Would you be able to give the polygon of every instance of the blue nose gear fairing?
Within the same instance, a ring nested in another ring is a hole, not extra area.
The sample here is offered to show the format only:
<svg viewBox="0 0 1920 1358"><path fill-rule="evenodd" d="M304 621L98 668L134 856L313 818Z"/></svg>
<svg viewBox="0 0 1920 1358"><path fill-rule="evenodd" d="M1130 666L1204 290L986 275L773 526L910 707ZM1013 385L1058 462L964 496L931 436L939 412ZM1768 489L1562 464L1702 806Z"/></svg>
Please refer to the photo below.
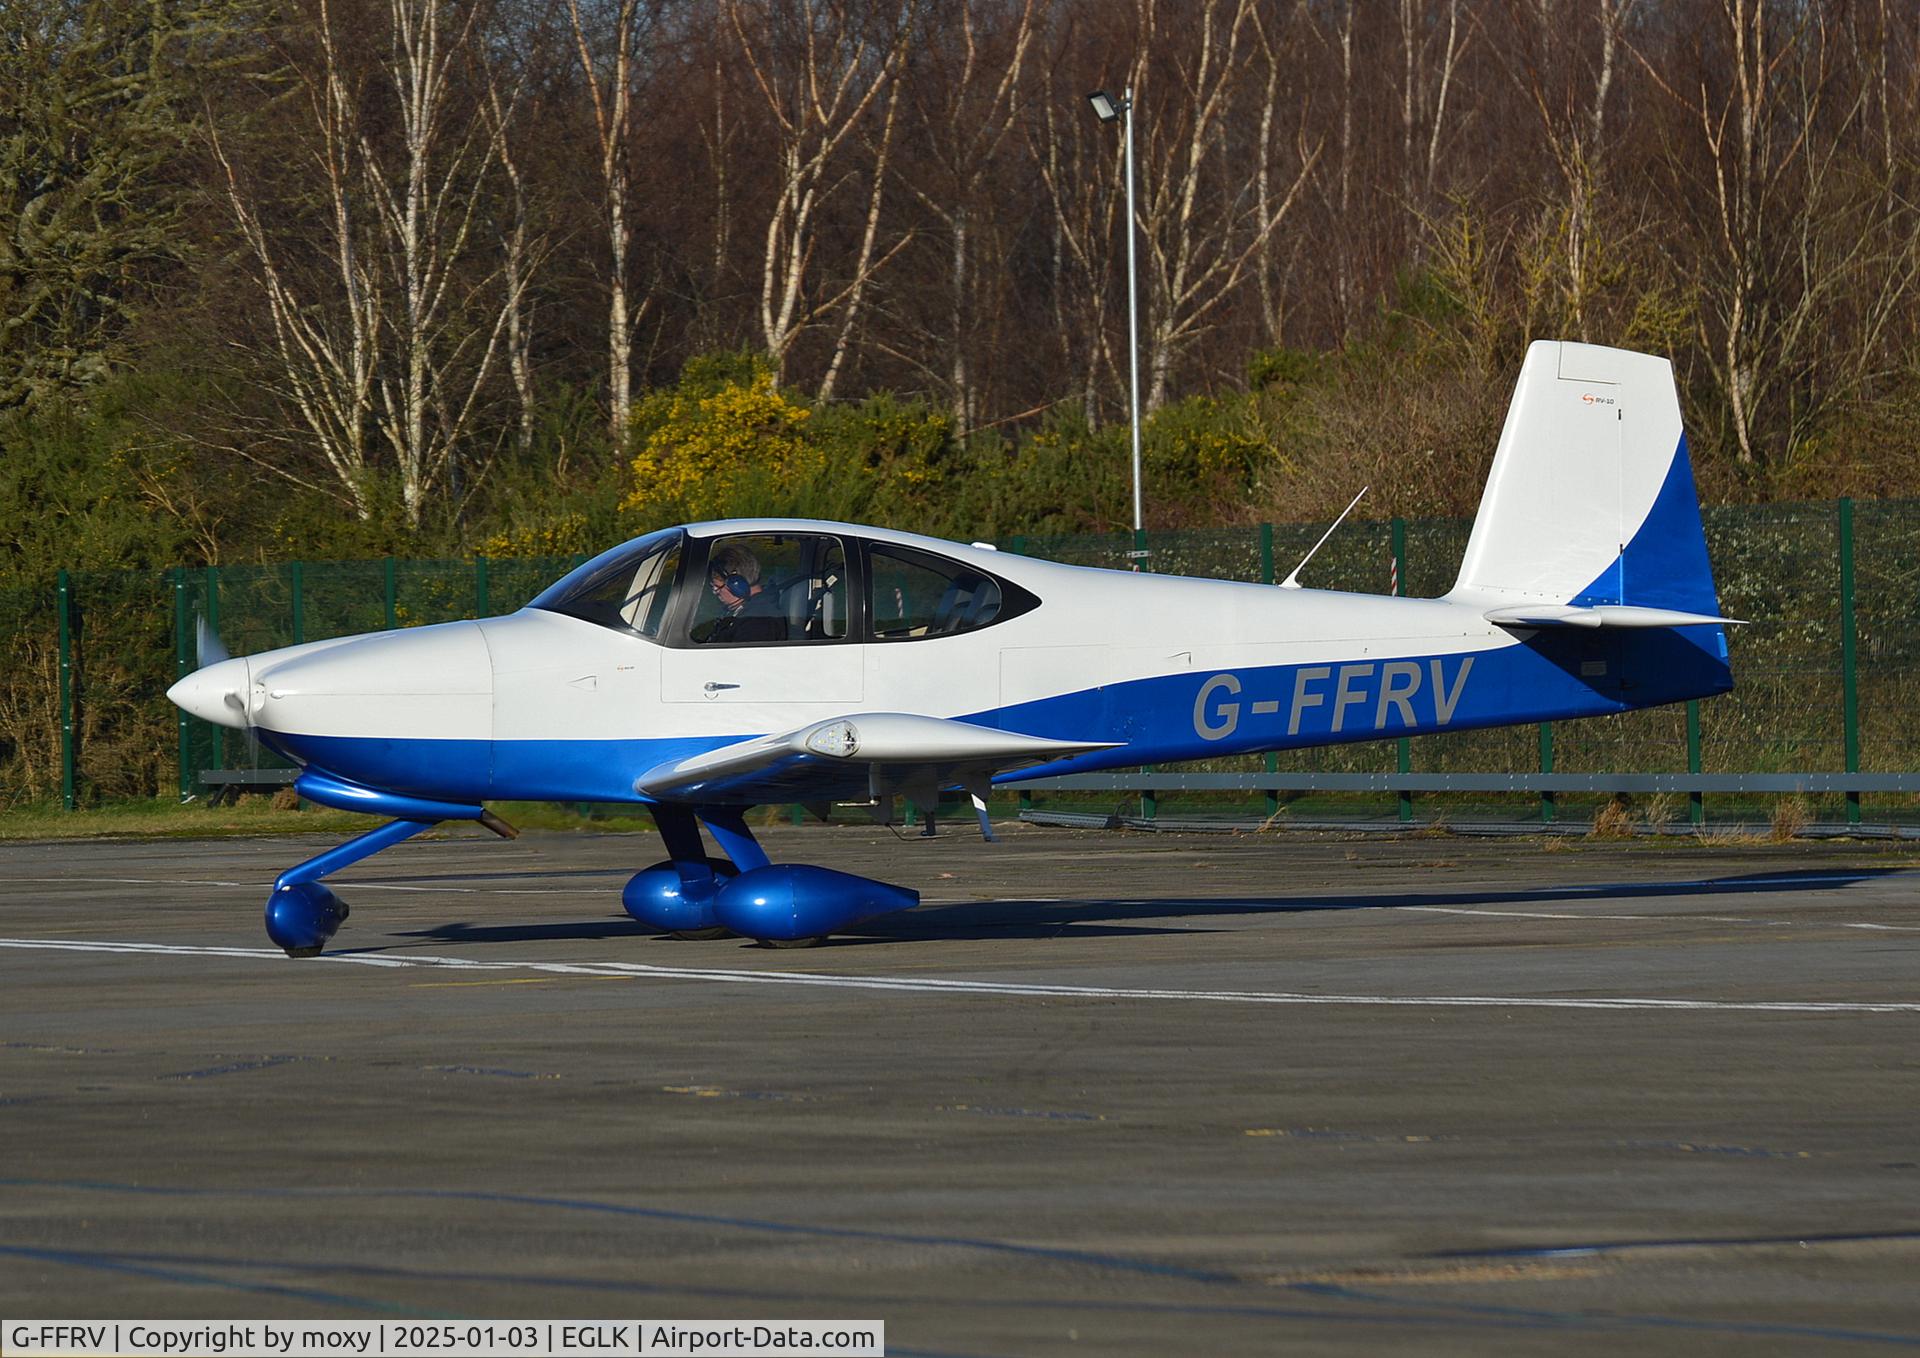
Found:
<svg viewBox="0 0 1920 1358"><path fill-rule="evenodd" d="M1416 600L1078 568L874 528L801 520L725 521L661 530L592 559L511 616L325 641L211 664L178 682L168 696L193 716L250 732L305 766L295 787L313 801L391 817L385 825L283 873L268 900L268 933L294 956L318 952L348 916L321 878L445 819L472 819L511 835L483 806L494 799L626 802L650 808L667 854L627 882L622 904L648 930L698 938L729 931L770 944L806 942L918 902L913 891L816 867L770 863L744 820L756 804L862 802L887 819L902 795L931 813L944 791L969 794L985 831L989 790L1035 776L1619 712L1727 692L1732 680L1671 371L1665 359L1592 346L1539 341L1528 351L1455 586L1439 599Z"/></svg>

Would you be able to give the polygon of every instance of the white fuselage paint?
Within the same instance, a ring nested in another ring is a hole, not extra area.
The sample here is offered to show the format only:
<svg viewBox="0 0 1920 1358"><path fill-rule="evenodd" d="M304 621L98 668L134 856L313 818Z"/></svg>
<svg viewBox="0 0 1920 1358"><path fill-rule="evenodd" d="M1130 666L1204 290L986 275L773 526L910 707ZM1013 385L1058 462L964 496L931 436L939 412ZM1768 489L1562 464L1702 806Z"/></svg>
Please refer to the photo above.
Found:
<svg viewBox="0 0 1920 1358"><path fill-rule="evenodd" d="M1042 599L1041 607L1009 621L959 635L876 643L722 648L672 647L533 608L512 615L311 643L224 663L246 667L249 718L266 729L298 735L481 741L543 741L734 737L784 730L857 711L898 711L957 717L1165 675L1216 676L1204 697L1237 693L1235 672L1302 664L1291 693L1250 697L1253 716L1287 710L1289 734L1313 708L1331 706L1335 732L1445 727L1471 677L1472 653L1515 644L1514 635L1486 621L1476 606L1081 568L876 529L781 519L692 525L693 536L762 531L836 532L921 548L1013 581ZM1243 712L1231 701L1195 710L1195 734L1221 738L1237 728Z"/></svg>

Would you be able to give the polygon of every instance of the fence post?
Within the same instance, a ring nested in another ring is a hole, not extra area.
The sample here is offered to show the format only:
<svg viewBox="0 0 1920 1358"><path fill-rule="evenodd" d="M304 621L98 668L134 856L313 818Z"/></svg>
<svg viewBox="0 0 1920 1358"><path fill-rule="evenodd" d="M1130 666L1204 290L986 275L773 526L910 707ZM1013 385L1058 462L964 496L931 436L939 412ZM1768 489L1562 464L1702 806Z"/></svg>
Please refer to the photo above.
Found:
<svg viewBox="0 0 1920 1358"><path fill-rule="evenodd" d="M1840 591L1845 772L1859 773L1860 755L1859 716L1857 684L1857 645L1855 607L1855 552L1852 498L1844 496L1838 500ZM1847 823L1858 825L1861 819L1861 796L1856 790L1845 793Z"/></svg>
<svg viewBox="0 0 1920 1358"><path fill-rule="evenodd" d="M397 579L395 558L390 555L385 558L383 575L385 615L385 625L388 630L397 629Z"/></svg>
<svg viewBox="0 0 1920 1358"><path fill-rule="evenodd" d="M69 812L75 809L74 695L72 681L71 640L71 584L68 570L61 568L57 577L56 600L58 612L58 679L61 731L62 795L63 808Z"/></svg>
<svg viewBox="0 0 1920 1358"><path fill-rule="evenodd" d="M1541 722L1538 729L1539 771L1545 775L1554 772L1554 755L1552 723ZM1553 824L1556 818L1555 795L1552 791L1542 791L1540 801L1540 816L1542 824Z"/></svg>
<svg viewBox="0 0 1920 1358"><path fill-rule="evenodd" d="M204 603L208 633L217 638L221 638L220 597L220 573L218 565L210 564L204 569ZM211 738L214 766L225 766L227 743L226 728L208 723L203 728ZM199 665L198 640L196 635L194 663Z"/></svg>
<svg viewBox="0 0 1920 1358"><path fill-rule="evenodd" d="M1686 710L1686 730L1688 770L1693 776L1702 773L1700 702L1695 699L1687 701ZM1696 788L1689 792L1689 814L1690 824L1697 828L1704 826L1704 805L1702 792Z"/></svg>
<svg viewBox="0 0 1920 1358"><path fill-rule="evenodd" d="M191 672L191 629L187 597L186 571L184 567L176 567L172 570L176 651L176 680L184 677ZM192 796L191 744L190 719L185 710L175 708L178 746L178 776L180 801L185 802Z"/></svg>
<svg viewBox="0 0 1920 1358"><path fill-rule="evenodd" d="M1392 553L1394 594L1400 598L1407 595L1406 573L1406 523L1403 517L1396 516L1391 519L1391 549ZM1396 741L1396 766L1399 773L1406 774L1411 770L1410 738L1403 736ZM1405 825L1413 820L1413 799L1411 793L1403 789L1398 796L1399 821Z"/></svg>
<svg viewBox="0 0 1920 1358"><path fill-rule="evenodd" d="M476 554L474 562L476 617L490 617L490 607L489 570L487 558L481 554Z"/></svg>
<svg viewBox="0 0 1920 1358"><path fill-rule="evenodd" d="M295 645L303 644L305 639L304 614L305 610L304 595L304 577L303 562L296 560L291 563L291 577L292 639Z"/></svg>

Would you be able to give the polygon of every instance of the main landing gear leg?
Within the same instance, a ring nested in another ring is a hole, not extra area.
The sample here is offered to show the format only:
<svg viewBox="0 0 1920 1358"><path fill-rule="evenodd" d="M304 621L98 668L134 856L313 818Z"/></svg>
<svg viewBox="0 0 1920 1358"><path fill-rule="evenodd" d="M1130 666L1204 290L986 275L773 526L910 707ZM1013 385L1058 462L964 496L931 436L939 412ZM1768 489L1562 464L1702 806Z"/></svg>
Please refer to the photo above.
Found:
<svg viewBox="0 0 1920 1358"><path fill-rule="evenodd" d="M715 807L701 810L698 814L699 818L734 865L743 873L768 866L770 860L745 823L743 807Z"/></svg>
<svg viewBox="0 0 1920 1358"><path fill-rule="evenodd" d="M266 929L273 942L284 949L289 957L302 958L318 955L349 914L349 907L318 880L430 828L433 821L393 820L285 871L277 878L265 910Z"/></svg>
<svg viewBox="0 0 1920 1358"><path fill-rule="evenodd" d="M745 808L706 806L698 808L663 804L650 806L671 858L632 877L622 895L627 911L643 923L678 937L709 938L734 933L771 947L806 947L861 919L917 905L918 893L873 880L810 865L772 865L744 821ZM702 824L732 861L707 857L701 834Z"/></svg>

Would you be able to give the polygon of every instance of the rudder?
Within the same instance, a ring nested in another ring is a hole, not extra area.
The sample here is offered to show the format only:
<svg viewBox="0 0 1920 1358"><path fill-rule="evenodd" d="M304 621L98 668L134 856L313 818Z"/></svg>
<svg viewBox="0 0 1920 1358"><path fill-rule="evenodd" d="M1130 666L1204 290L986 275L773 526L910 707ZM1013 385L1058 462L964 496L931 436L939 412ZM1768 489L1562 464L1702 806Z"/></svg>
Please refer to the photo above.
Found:
<svg viewBox="0 0 1920 1358"><path fill-rule="evenodd" d="M1718 608L1671 364L1662 357L1566 341L1535 341L1528 349L1451 599L1492 607L1526 604L1623 605L1713 616Z"/></svg>

